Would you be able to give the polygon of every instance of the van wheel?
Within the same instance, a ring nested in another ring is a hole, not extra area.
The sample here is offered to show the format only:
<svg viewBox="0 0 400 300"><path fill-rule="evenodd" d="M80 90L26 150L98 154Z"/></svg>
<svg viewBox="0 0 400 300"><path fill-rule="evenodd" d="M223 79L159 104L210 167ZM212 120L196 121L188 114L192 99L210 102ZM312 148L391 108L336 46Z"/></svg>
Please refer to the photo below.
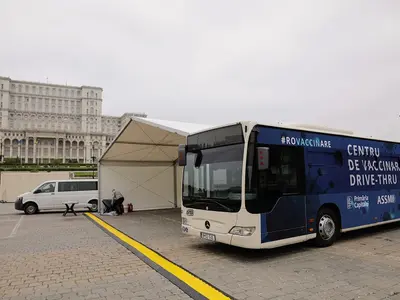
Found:
<svg viewBox="0 0 400 300"><path fill-rule="evenodd" d="M96 200L91 200L90 199L89 204L91 204L91 207L89 207L89 211L92 212L97 212L98 208L98 201Z"/></svg>
<svg viewBox="0 0 400 300"><path fill-rule="evenodd" d="M317 230L316 245L320 247L324 247L331 246L336 240L339 234L339 225L338 218L335 212L328 208L322 208L318 213L316 228Z"/></svg>
<svg viewBox="0 0 400 300"><path fill-rule="evenodd" d="M27 203L24 207L24 210L25 214L29 215L36 214L38 210L38 208L36 204L32 202Z"/></svg>

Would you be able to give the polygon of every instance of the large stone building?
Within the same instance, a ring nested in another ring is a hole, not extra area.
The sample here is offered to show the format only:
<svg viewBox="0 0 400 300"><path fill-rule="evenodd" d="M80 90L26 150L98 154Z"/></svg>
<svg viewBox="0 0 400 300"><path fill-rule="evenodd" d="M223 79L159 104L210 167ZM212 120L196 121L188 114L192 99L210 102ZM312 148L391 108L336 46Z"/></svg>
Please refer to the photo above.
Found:
<svg viewBox="0 0 400 300"><path fill-rule="evenodd" d="M102 115L102 88L87 86L74 86L50 84L15 80L5 77L0 77L0 154L3 160L9 158L19 158L20 163L46 163L56 160L60 162L75 162L90 163L98 159L120 129L133 115L146 117L146 114L125 114L121 117L109 116Z"/></svg>

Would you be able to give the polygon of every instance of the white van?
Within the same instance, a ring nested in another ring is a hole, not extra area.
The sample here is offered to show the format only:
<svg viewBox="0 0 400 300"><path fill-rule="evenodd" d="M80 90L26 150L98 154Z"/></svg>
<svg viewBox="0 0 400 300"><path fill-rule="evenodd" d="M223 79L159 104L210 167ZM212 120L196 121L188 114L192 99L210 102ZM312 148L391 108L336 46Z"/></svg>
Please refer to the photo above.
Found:
<svg viewBox="0 0 400 300"><path fill-rule="evenodd" d="M76 209L89 208L90 211L97 211L98 205L98 179L70 179L66 180L53 180L44 182L30 192L28 192L18 196L15 202L15 210L23 210L26 214L31 215L43 210L64 210L65 206L62 202L71 201L80 202L73 207Z"/></svg>

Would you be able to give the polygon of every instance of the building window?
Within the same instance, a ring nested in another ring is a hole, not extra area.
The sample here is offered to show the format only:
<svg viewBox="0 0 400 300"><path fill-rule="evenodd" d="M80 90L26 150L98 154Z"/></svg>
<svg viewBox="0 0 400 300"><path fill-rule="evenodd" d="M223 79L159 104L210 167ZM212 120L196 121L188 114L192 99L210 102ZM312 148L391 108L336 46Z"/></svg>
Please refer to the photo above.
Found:
<svg viewBox="0 0 400 300"><path fill-rule="evenodd" d="M1 83L1 89L5 88L4 87L3 83L2 85Z"/></svg>

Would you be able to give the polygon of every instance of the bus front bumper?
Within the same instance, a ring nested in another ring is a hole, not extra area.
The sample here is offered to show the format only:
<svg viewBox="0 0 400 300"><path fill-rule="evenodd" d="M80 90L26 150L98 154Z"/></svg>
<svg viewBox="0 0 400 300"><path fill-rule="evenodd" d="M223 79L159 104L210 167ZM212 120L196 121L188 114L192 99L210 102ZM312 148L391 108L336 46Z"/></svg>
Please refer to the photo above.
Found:
<svg viewBox="0 0 400 300"><path fill-rule="evenodd" d="M182 231L184 234L197 237L207 241L216 242L227 244L231 244L231 240L233 235L228 233L228 234L219 233L208 231L201 230L193 227L189 225L182 225Z"/></svg>
<svg viewBox="0 0 400 300"><path fill-rule="evenodd" d="M248 236L242 236L229 233L218 233L210 231L206 231L198 229L189 225L184 224L186 225L182 225L182 232L187 235L193 236L212 242L216 242L235 246L243 248L254 249L260 249L260 243L256 240L254 235Z"/></svg>

